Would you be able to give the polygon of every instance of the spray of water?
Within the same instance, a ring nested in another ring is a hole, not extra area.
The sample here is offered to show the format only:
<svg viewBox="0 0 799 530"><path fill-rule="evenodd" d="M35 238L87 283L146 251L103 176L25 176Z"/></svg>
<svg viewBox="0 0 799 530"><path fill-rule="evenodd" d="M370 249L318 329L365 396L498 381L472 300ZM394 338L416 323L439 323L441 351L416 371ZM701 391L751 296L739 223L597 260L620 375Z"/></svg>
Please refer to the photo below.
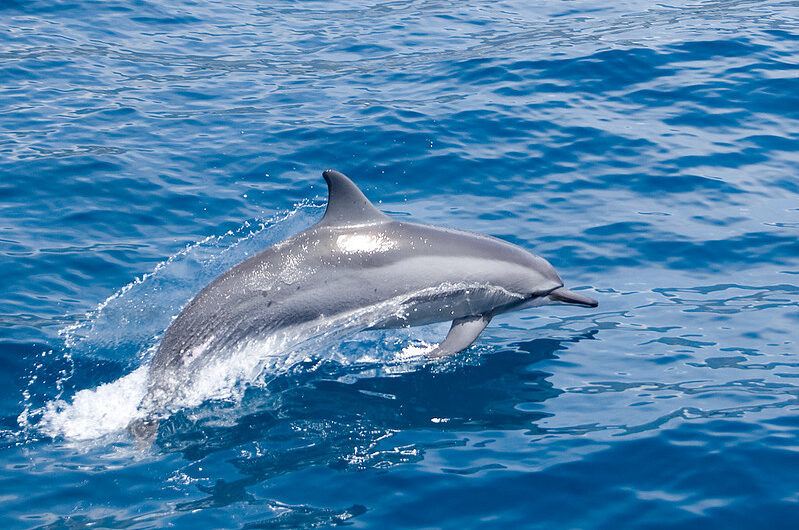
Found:
<svg viewBox="0 0 799 530"><path fill-rule="evenodd" d="M77 440L95 439L114 433L123 433L129 423L145 414L139 406L147 390L147 375L149 360L164 329L191 297L220 273L251 255L309 226L322 215L322 206L312 203L301 203L289 213L268 220L245 223L240 229L190 245L159 265L151 272L125 286L79 320L62 331L68 359L75 355L116 360L133 364L131 372L111 382L79 391L67 397L60 393L40 407L27 406L20 418L21 425L49 436ZM346 338L392 316L401 315L408 298L472 286L437 286L428 293L417 293L383 302L348 313L322 318L239 343L224 351L213 352L193 369L189 385L163 404L158 414L167 415L177 410L194 407L210 400L239 401L246 389L253 386L264 387L270 379L311 358L331 360L342 364L373 363L383 366L418 365L432 347L431 343L417 340L426 332L415 333L416 340L410 342L406 331L367 332L356 348L347 347ZM65 374L58 385L71 375ZM429 339L436 341L428 329Z"/></svg>
<svg viewBox="0 0 799 530"><path fill-rule="evenodd" d="M24 408L18 419L21 430L29 436L44 435L72 438L93 438L123 429L133 417L146 385L147 366L163 332L192 296L222 272L251 255L313 224L322 216L324 205L317 201L303 201L288 212L264 219L247 220L238 228L217 236L210 236L188 245L150 271L125 286L59 332L64 341L63 352L50 352L50 357L32 370L23 398ZM75 358L112 361L130 367L132 373L93 389L79 391L70 397L65 389L75 376ZM49 367L59 365L52 388L40 388Z"/></svg>
<svg viewBox="0 0 799 530"><path fill-rule="evenodd" d="M248 220L235 230L230 230L220 236L210 236L189 245L158 265L150 272L136 279L116 292L93 309L60 331L67 349L84 355L121 360L133 357L144 358L150 353L171 320L196 293L221 273L250 256L310 226L321 218L325 206L315 202L303 201L288 213L279 214L267 219Z"/></svg>

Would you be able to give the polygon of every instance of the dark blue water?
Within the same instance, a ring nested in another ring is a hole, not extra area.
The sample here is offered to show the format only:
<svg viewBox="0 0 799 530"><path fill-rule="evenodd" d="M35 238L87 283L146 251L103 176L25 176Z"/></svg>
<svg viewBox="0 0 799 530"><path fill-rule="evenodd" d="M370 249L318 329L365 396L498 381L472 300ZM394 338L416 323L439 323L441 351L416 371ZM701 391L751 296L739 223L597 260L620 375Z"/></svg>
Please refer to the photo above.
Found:
<svg viewBox="0 0 799 530"><path fill-rule="evenodd" d="M799 513L799 2L551 2L547 3L355 2L32 2L3 1L0 18L0 526L63 528L239 527L510 528L796 528ZM326 189L319 173L330 166L348 174L390 215L495 235L543 255L557 267L567 284L601 300L598 310L550 307L498 316L473 347L453 358L430 363L417 353L445 335L448 325L320 339L309 356L276 360L246 380L236 380L238 367L222 367L219 385L164 421L154 446L141 451L123 430L140 397L147 360L173 315L214 276L254 252L309 226L321 216Z"/></svg>

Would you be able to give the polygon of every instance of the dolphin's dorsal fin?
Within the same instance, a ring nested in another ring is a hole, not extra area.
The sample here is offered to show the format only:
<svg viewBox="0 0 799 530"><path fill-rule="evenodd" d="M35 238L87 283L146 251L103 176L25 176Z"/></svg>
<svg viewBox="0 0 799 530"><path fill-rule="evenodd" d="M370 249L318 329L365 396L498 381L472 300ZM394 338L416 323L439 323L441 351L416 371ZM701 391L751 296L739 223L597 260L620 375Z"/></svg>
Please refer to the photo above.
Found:
<svg viewBox="0 0 799 530"><path fill-rule="evenodd" d="M388 221L390 218L380 211L368 200L357 186L345 175L335 170L327 170L322 173L328 185L328 202L326 211L320 223L331 225L367 224Z"/></svg>

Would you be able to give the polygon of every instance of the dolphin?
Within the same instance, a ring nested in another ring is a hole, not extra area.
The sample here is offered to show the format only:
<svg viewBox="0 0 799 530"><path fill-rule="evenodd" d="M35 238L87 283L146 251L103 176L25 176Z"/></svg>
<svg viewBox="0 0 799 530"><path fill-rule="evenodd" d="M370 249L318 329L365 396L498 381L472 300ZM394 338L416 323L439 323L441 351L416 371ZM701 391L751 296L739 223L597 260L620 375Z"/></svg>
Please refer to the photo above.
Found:
<svg viewBox="0 0 799 530"><path fill-rule="evenodd" d="M149 416L190 378L193 366L222 349L293 326L369 308L394 299L399 310L380 315L367 327L374 329L421 325L445 321L453 321L447 337L426 355L433 358L451 355L469 347L496 314L548 304L567 304L596 308L598 301L567 289L550 262L516 245L494 237L452 229L396 220L379 211L350 179L334 169L322 172L328 187L328 201L323 219L312 227L254 255L222 274L195 296L169 326L150 364L146 394L139 409ZM134 435L153 436L157 420L134 421L129 428Z"/></svg>

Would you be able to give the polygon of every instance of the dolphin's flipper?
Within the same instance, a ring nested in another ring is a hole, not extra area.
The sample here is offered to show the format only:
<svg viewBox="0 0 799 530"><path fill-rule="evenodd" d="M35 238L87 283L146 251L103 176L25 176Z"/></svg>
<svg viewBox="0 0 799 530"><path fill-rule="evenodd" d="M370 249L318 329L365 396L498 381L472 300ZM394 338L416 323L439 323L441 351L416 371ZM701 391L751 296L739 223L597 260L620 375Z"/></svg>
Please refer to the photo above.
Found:
<svg viewBox="0 0 799 530"><path fill-rule="evenodd" d="M458 352L470 346L477 338L491 320L491 315L483 314L485 315L470 316L454 320L447 336L437 347L427 354L428 357L435 358L450 355Z"/></svg>

